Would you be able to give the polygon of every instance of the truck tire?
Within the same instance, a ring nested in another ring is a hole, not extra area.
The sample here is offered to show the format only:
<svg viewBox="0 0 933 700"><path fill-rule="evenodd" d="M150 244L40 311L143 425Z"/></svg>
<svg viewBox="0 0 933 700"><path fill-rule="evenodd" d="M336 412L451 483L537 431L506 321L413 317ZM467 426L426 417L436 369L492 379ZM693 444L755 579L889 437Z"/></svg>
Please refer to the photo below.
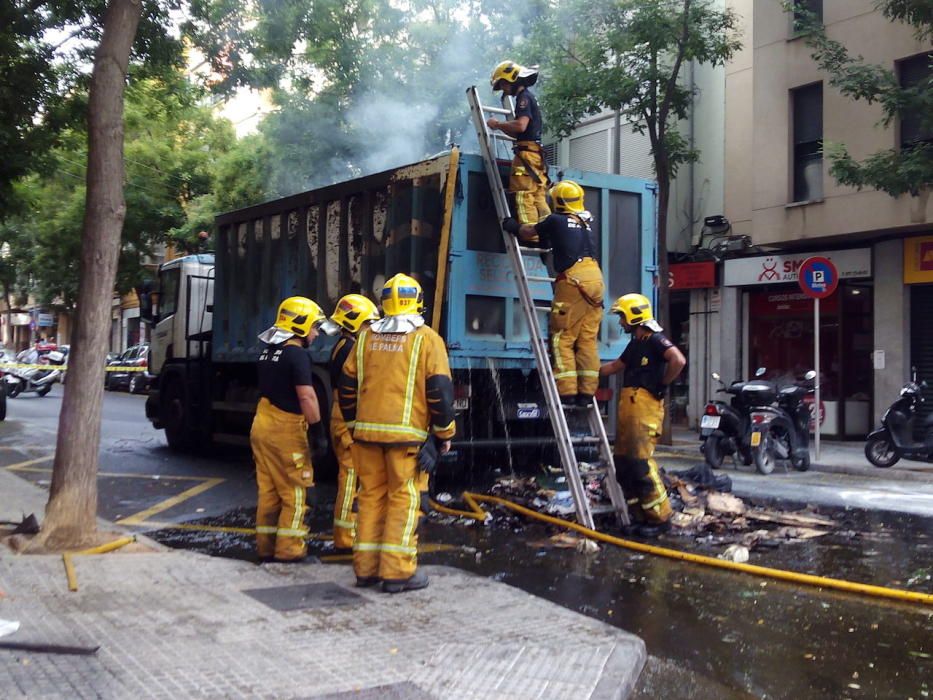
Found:
<svg viewBox="0 0 933 700"><path fill-rule="evenodd" d="M180 378L172 377L164 386L161 395L161 410L162 420L168 444L172 450L180 452L188 451L194 446L194 434L189 425L189 419L184 386Z"/></svg>

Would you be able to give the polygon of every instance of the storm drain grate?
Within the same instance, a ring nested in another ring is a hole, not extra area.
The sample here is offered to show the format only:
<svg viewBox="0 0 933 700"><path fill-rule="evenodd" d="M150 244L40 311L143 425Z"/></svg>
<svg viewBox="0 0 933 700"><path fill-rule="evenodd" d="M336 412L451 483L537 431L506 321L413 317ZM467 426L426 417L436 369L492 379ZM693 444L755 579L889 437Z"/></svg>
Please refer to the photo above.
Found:
<svg viewBox="0 0 933 700"><path fill-rule="evenodd" d="M365 598L336 584L328 582L243 590L243 592L258 601L278 611L287 611L344 606L355 606L366 602Z"/></svg>
<svg viewBox="0 0 933 700"><path fill-rule="evenodd" d="M426 692L410 681L384 685L357 690L342 692L313 697L313 700L435 700L435 696Z"/></svg>

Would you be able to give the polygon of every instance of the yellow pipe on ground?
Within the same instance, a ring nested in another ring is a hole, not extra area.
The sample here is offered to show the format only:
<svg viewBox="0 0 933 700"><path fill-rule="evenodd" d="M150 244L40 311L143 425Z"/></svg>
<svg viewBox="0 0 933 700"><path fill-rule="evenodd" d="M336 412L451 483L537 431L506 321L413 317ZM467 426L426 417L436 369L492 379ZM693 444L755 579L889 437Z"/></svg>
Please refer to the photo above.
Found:
<svg viewBox="0 0 933 700"><path fill-rule="evenodd" d="M441 512L482 521L486 519L486 512L480 507L479 502L494 503L531 518L578 532L592 539L639 552L726 570L737 571L757 576L874 597L929 605L933 604L933 594L909 591L760 566L723 560L713 557L685 552L623 539L599 532L573 522L542 514L496 496L463 492L463 498L471 510L459 511L449 508L437 509Z"/></svg>
<svg viewBox="0 0 933 700"><path fill-rule="evenodd" d="M78 585L75 571L71 555L70 553L64 553L62 556L67 578L69 590L73 592L78 591Z"/></svg>
<svg viewBox="0 0 933 700"><path fill-rule="evenodd" d="M136 541L136 536L127 536L99 546L75 552L74 554L85 555L101 554L113 551Z"/></svg>

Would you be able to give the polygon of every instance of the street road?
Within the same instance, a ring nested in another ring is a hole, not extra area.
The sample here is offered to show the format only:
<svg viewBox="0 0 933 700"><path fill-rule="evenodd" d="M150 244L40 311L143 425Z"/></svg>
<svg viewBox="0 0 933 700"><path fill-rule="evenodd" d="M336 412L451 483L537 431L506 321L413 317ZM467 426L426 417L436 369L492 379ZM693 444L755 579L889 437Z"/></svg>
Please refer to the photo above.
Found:
<svg viewBox="0 0 933 700"><path fill-rule="evenodd" d="M555 529L497 513L492 525L429 521L418 556L422 562L451 564L505 582L642 636L652 657L637 697L796 698L821 697L927 697L933 672L930 610L923 606L886 602L700 567L605 546L590 556L550 543ZM226 556L251 557L255 485L249 452L231 449L200 457L177 455L169 450L161 433L152 429L144 417L144 397L108 392L104 401L100 471L100 515L174 546ZM733 478L737 494L760 500L823 504L840 527L825 536L752 551L751 563L930 593L932 520L917 515L930 515L930 483L898 482L823 473L761 475L725 470ZM25 396L9 402L8 419L0 424L0 466L45 486L50 478L62 389L57 386L47 398ZM663 546L717 555L725 546L714 537L670 536L661 539ZM334 487L325 485L312 530L322 536L328 531L328 507ZM346 560L329 555L328 544L316 539L311 550L325 561L345 564ZM662 454L658 461L668 469L686 468L695 461ZM442 486L457 494L454 483Z"/></svg>

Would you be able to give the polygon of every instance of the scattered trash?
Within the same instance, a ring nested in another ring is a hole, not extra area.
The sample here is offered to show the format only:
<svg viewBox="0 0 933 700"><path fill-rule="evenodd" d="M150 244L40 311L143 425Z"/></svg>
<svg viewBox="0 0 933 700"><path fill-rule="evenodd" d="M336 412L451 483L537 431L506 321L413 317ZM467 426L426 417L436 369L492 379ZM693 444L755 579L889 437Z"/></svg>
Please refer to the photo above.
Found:
<svg viewBox="0 0 933 700"><path fill-rule="evenodd" d="M435 499L439 504L445 505L449 503L453 500L453 496L450 493L444 492L436 495Z"/></svg>
<svg viewBox="0 0 933 700"><path fill-rule="evenodd" d="M701 487L713 489L722 492L731 492L732 488L732 481L730 477L724 474L716 475L710 466L704 462L696 465L690 469L684 471L672 472L671 475L680 479Z"/></svg>
<svg viewBox="0 0 933 700"><path fill-rule="evenodd" d="M99 646L89 647L83 647L36 643L18 642L4 642L0 641L0 649L4 649L45 653L69 655L92 655L96 654L100 647Z"/></svg>
<svg viewBox="0 0 933 700"><path fill-rule="evenodd" d="M547 504L545 509L547 513L563 516L575 514L576 510L573 498L570 491L559 491L553 496Z"/></svg>
<svg viewBox="0 0 933 700"><path fill-rule="evenodd" d="M11 534L26 534L31 535L38 534L40 528L37 518L33 513L27 516L24 513L21 522L9 521L0 521L0 525L10 525L15 526Z"/></svg>
<svg viewBox="0 0 933 700"><path fill-rule="evenodd" d="M20 625L20 621L8 620L0 619L0 637L6 636L15 632L19 629Z"/></svg>
<svg viewBox="0 0 933 700"><path fill-rule="evenodd" d="M737 497L730 494L716 492L712 492L707 495L706 505L707 509L714 513L726 515L742 515L746 513L746 508L744 502Z"/></svg>
<svg viewBox="0 0 933 700"><path fill-rule="evenodd" d="M576 548L578 552L589 554L591 553L595 553L599 551L599 546L597 542L593 540L587 539L582 539L578 544Z"/></svg>
<svg viewBox="0 0 933 700"><path fill-rule="evenodd" d="M749 549L746 547L741 545L733 544L726 548L726 550L718 556L718 558L738 563L746 563L749 559Z"/></svg>

